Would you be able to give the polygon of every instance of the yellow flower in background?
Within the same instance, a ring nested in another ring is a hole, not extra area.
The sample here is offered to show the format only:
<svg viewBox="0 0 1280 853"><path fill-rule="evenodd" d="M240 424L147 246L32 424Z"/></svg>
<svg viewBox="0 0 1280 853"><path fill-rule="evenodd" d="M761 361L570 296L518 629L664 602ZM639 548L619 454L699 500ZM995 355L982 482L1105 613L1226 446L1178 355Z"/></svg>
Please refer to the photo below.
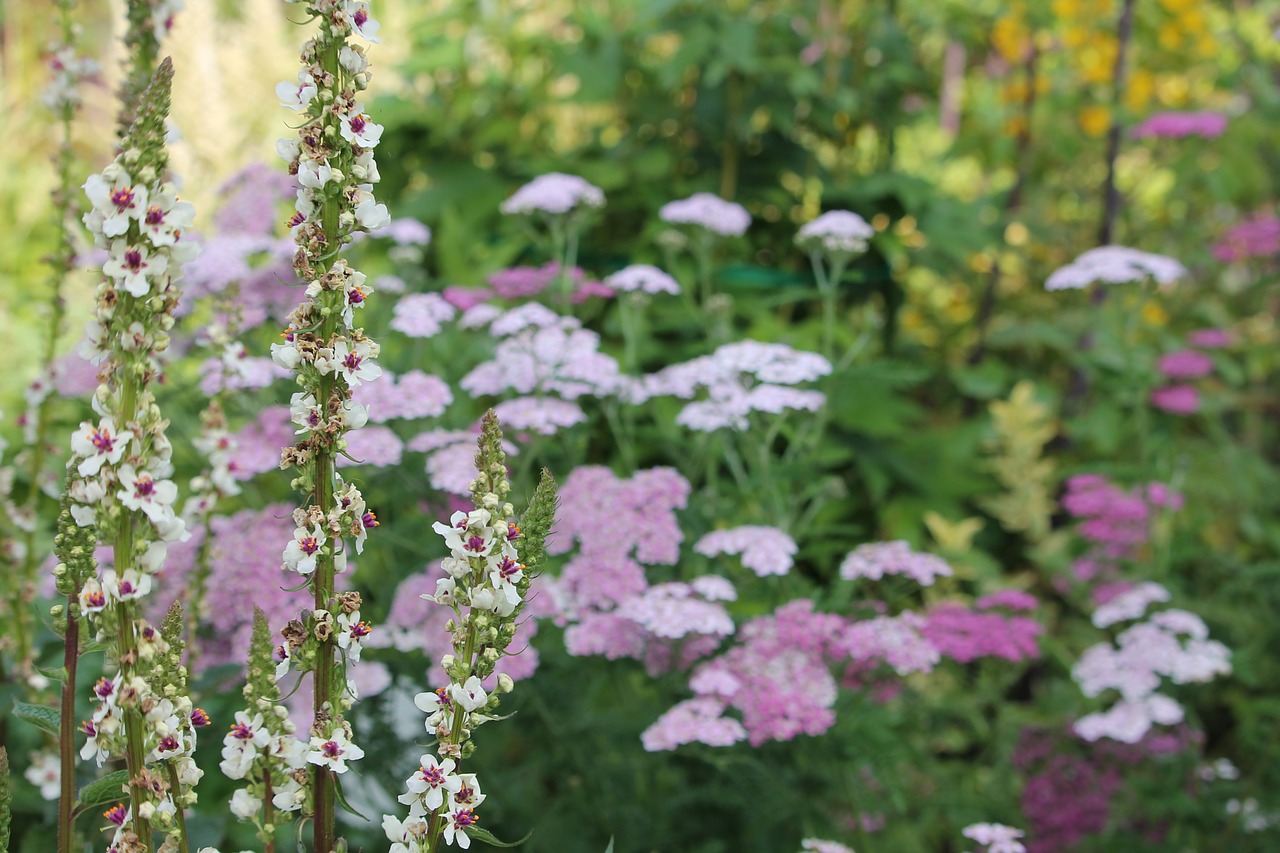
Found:
<svg viewBox="0 0 1280 853"><path fill-rule="evenodd" d="M1078 114L1078 120L1081 127L1086 134L1093 137L1097 137L1106 133L1110 126L1110 111L1107 107L1098 105L1090 105L1081 109Z"/></svg>
<svg viewBox="0 0 1280 853"><path fill-rule="evenodd" d="M1022 17L1016 13L997 20L992 30L992 43L1003 58L1010 62L1020 61L1026 54L1030 47L1031 41L1031 33Z"/></svg>
<svg viewBox="0 0 1280 853"><path fill-rule="evenodd" d="M1154 94L1156 81L1152 73L1144 69L1138 69L1131 75L1125 95L1125 104L1128 109L1136 111L1141 110L1149 104Z"/></svg>
<svg viewBox="0 0 1280 853"><path fill-rule="evenodd" d="M1183 12L1197 7L1203 0L1160 0L1160 5L1167 11L1176 15Z"/></svg>
<svg viewBox="0 0 1280 853"><path fill-rule="evenodd" d="M955 554L962 554L972 550L972 539L985 527L985 521L978 517L972 517L953 522L933 511L928 511L922 516L926 526L941 550Z"/></svg>
<svg viewBox="0 0 1280 853"><path fill-rule="evenodd" d="M1183 39L1183 34L1176 21L1168 21L1161 24L1158 31L1158 41L1161 48L1168 50L1176 50L1181 46Z"/></svg>
<svg viewBox="0 0 1280 853"><path fill-rule="evenodd" d="M1165 308L1157 301L1151 300L1145 303L1142 307L1141 314L1143 321L1148 325L1158 327L1163 327L1168 322L1168 314Z"/></svg>

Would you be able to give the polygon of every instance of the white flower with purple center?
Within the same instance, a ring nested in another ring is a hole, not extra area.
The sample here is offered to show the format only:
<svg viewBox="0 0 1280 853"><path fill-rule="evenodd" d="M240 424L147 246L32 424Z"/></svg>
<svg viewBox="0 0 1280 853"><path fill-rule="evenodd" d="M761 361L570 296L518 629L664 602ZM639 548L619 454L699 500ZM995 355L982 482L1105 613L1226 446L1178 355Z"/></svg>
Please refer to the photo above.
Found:
<svg viewBox="0 0 1280 853"><path fill-rule="evenodd" d="M237 711L229 732L224 738L220 768L227 777L234 780L245 778L257 757L271 742L270 732L263 725L263 715L259 713L251 717L247 711Z"/></svg>
<svg viewBox="0 0 1280 853"><path fill-rule="evenodd" d="M680 285L674 278L655 266L644 264L633 264L608 276L604 283L613 289L624 292L641 292L654 295L664 293L676 295L681 292Z"/></svg>
<svg viewBox="0 0 1280 853"><path fill-rule="evenodd" d="M359 663L363 641L373 630L367 621L361 621L359 610L350 614L342 613L338 616L338 630L336 634L336 643L346 654L348 661Z"/></svg>
<svg viewBox="0 0 1280 853"><path fill-rule="evenodd" d="M285 81L277 84L275 91L282 105L296 112L300 112L306 110L312 100L318 93L318 88L314 79L306 70L299 71L297 83Z"/></svg>
<svg viewBox="0 0 1280 853"><path fill-rule="evenodd" d="M58 757L50 753L42 752L37 752L30 755L31 763L24 773L25 779L38 789L41 797L46 800L58 800L60 793L61 767Z"/></svg>
<svg viewBox="0 0 1280 853"><path fill-rule="evenodd" d="M286 370L294 371L302 359L302 355L296 344L295 333L290 329L282 333L284 343L272 343L270 347L270 357L275 364Z"/></svg>
<svg viewBox="0 0 1280 853"><path fill-rule="evenodd" d="M352 114L340 116L340 134L347 141L366 149L375 148L379 142L383 131L383 126L373 122L368 115L362 112L363 104L355 104Z"/></svg>
<svg viewBox="0 0 1280 853"><path fill-rule="evenodd" d="M526 214L563 215L580 208L598 208L605 205L604 191L578 176L561 173L548 173L534 179L520 188L500 205L500 211L506 215Z"/></svg>
<svg viewBox="0 0 1280 853"><path fill-rule="evenodd" d="M344 285L345 297L343 315L343 319L347 328L354 328L354 312L364 307L367 297L374 292L374 288L366 283L367 279L363 273L353 270L345 279Z"/></svg>
<svg viewBox="0 0 1280 853"><path fill-rule="evenodd" d="M443 832L443 836L447 844L455 844L461 849L470 849L470 839L466 832L477 824L478 818L473 808L460 808L452 810L448 813Z"/></svg>
<svg viewBox="0 0 1280 853"><path fill-rule="evenodd" d="M133 465L125 464L119 469L119 483L121 488L117 493L117 497L125 507L131 510L143 512L155 525L165 525L174 519L173 504L177 497L177 487L172 481L155 479L150 471L137 472Z"/></svg>
<svg viewBox="0 0 1280 853"><path fill-rule="evenodd" d="M91 231L107 237L118 237L126 234L131 220L141 221L147 208L148 192L144 185L133 186L130 176L112 165L101 174L91 175L82 187L94 208L83 216L85 224Z"/></svg>
<svg viewBox="0 0 1280 853"><path fill-rule="evenodd" d="M375 354L372 343L365 341L360 341L353 346L345 339L340 339L334 344L332 362L336 371L345 379L350 387L357 387L363 382L372 381L382 374L382 369L374 362Z"/></svg>
<svg viewBox="0 0 1280 853"><path fill-rule="evenodd" d="M152 254L145 246L132 246L121 238L112 243L107 261L103 264L103 273L115 280L117 284L136 297L144 296L151 290L151 280L163 275L167 268L167 257L163 254Z"/></svg>
<svg viewBox="0 0 1280 853"><path fill-rule="evenodd" d="M362 37L373 43L379 43L380 39L377 35L381 25L369 15L369 3L364 0L346 0L343 5L343 13L352 29Z"/></svg>
<svg viewBox="0 0 1280 853"><path fill-rule="evenodd" d="M846 210L833 210L822 214L799 229L796 238L797 245L807 250L819 250L831 255L851 256L864 252L875 231L860 215Z"/></svg>
<svg viewBox="0 0 1280 853"><path fill-rule="evenodd" d="M90 422L82 422L79 429L72 435L71 448L74 455L83 459L77 466L77 472L84 477L95 476L104 464L114 466L119 463L133 436L130 431L117 432L113 420L109 417L104 417L96 427Z"/></svg>
<svg viewBox="0 0 1280 853"><path fill-rule="evenodd" d="M302 527L296 528L294 537L285 548L283 554L283 568L305 575L310 575L315 571L319 554L327 540L321 527L317 524L310 531Z"/></svg>
<svg viewBox="0 0 1280 853"><path fill-rule="evenodd" d="M451 516L449 525L439 522L433 523L433 530L443 537L453 556L464 561L470 558L488 556L496 540L495 534L490 525L491 515L487 510L479 509L468 513L456 512Z"/></svg>
<svg viewBox="0 0 1280 853"><path fill-rule="evenodd" d="M298 182L301 186L311 189L321 189L333 179L333 171L327 161L300 160L297 174Z"/></svg>
<svg viewBox="0 0 1280 853"><path fill-rule="evenodd" d="M95 614L101 612L107 607L109 600L105 591L96 579L90 578L84 583L78 596L81 609L85 614Z"/></svg>
<svg viewBox="0 0 1280 853"><path fill-rule="evenodd" d="M725 200L713 194L702 192L682 200L667 203L660 208L659 216L663 221L674 224L694 225L721 236L742 236L751 224L751 216L741 205Z"/></svg>
<svg viewBox="0 0 1280 853"><path fill-rule="evenodd" d="M453 795L459 792L462 787L462 780L453 772L456 766L454 760L447 758L443 761L437 761L434 755L424 754L420 758L421 763L419 769L406 783L407 793L400 795L398 799L402 804L410 806L410 816L415 817L437 811L444 804L446 794Z"/></svg>
<svg viewBox="0 0 1280 853"><path fill-rule="evenodd" d="M183 232L190 229L194 223L195 209L191 203L178 200L175 186L166 182L152 198L141 220L142 230L144 234L154 246L174 246Z"/></svg>
<svg viewBox="0 0 1280 853"><path fill-rule="evenodd" d="M312 735L310 742L310 750L305 757L309 763L328 768L337 773L345 773L348 768L346 762L361 759L365 753L360 747L350 741L345 728L339 727L333 730L328 738Z"/></svg>
<svg viewBox="0 0 1280 853"><path fill-rule="evenodd" d="M104 572L102 583L102 590L110 601L124 601L135 600L145 597L151 590L152 580L150 575L141 573L134 569L128 569L120 576L113 570L109 569Z"/></svg>
<svg viewBox="0 0 1280 853"><path fill-rule="evenodd" d="M297 434L316 430L324 424L323 414L314 396L309 393L296 392L292 395L290 403L290 414L292 422L299 425L299 429L294 432Z"/></svg>

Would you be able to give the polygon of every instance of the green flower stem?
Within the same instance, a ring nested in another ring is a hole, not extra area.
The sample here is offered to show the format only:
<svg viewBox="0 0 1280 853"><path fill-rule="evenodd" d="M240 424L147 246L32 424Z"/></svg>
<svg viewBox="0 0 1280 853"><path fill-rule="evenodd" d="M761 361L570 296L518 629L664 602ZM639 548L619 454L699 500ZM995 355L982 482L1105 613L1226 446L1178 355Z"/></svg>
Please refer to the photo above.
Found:
<svg viewBox="0 0 1280 853"><path fill-rule="evenodd" d="M66 596L66 625L64 637L64 665L66 677L61 689L59 731L60 784L57 845L58 853L72 853L74 834L75 775L76 759L75 690L79 651L79 639L80 619L78 615L80 584Z"/></svg>
<svg viewBox="0 0 1280 853"><path fill-rule="evenodd" d="M173 762L167 762L168 778L171 794L175 799L177 825L180 834L179 853L189 853L189 844L187 827L185 817L185 805L176 801L181 789L177 768Z"/></svg>

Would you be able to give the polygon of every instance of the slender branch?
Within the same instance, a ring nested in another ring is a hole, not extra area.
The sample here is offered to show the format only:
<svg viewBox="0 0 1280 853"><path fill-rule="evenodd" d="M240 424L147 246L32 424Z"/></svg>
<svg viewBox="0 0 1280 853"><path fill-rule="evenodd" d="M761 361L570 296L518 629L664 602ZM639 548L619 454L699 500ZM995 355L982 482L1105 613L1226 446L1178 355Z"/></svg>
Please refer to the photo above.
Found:
<svg viewBox="0 0 1280 853"><path fill-rule="evenodd" d="M1115 221L1119 211L1120 199L1116 181L1116 169L1123 129L1120 114L1127 77L1127 55L1133 27L1134 0L1125 0L1118 23L1118 45L1112 78L1113 92L1113 105L1111 126L1108 133L1106 157L1107 172L1103 190L1103 216L1099 231L1098 240L1099 245L1111 245L1114 241Z"/></svg>

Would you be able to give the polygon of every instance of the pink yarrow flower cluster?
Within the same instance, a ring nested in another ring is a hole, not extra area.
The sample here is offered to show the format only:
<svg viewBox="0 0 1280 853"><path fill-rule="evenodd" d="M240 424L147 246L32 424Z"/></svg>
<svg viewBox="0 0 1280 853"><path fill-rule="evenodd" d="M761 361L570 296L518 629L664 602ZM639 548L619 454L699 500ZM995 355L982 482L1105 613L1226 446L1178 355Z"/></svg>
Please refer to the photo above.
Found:
<svg viewBox="0 0 1280 853"><path fill-rule="evenodd" d="M1069 478L1061 502L1064 509L1078 520L1076 532L1093 546L1085 556L1074 565L1074 572L1079 580L1088 581L1105 571L1114 572L1117 562L1129 558L1149 539L1151 519L1156 510L1176 511L1182 507L1182 497L1161 483L1150 483L1145 488L1121 489L1101 475L1085 474Z"/></svg>
<svg viewBox="0 0 1280 853"><path fill-rule="evenodd" d="M833 210L822 214L799 229L796 236L796 243L803 249L822 252L829 256L853 256L866 251L869 241L875 234L874 229L858 214L845 210Z"/></svg>
<svg viewBox="0 0 1280 853"><path fill-rule="evenodd" d="M697 193L689 198L664 204L659 211L659 216L662 221L674 224L695 226L722 237L734 237L743 235L751 224L751 216L742 206L709 193Z"/></svg>
<svg viewBox="0 0 1280 853"><path fill-rule="evenodd" d="M705 556L712 557L724 554L741 556L742 565L761 577L787 574L793 565L798 546L794 539L783 531L775 527L755 525L747 525L734 528L714 531L703 536L693 547L696 552Z"/></svg>
<svg viewBox="0 0 1280 853"><path fill-rule="evenodd" d="M951 567L942 559L934 555L914 551L905 540L871 543L860 546L845 557L838 572L843 579L852 581L861 578L880 580L889 575L902 575L910 578L922 586L932 586L938 577L950 577L953 573Z"/></svg>
<svg viewBox="0 0 1280 853"><path fill-rule="evenodd" d="M1280 254L1280 218L1271 213L1256 214L1234 225L1226 231L1213 249L1214 257L1225 263L1233 263L1255 258L1274 258Z"/></svg>
<svg viewBox="0 0 1280 853"><path fill-rule="evenodd" d="M579 209L604 207L605 197L602 190L580 177L561 173L549 173L538 177L523 186L500 205L500 211L507 215L527 215L562 216Z"/></svg>
<svg viewBox="0 0 1280 853"><path fill-rule="evenodd" d="M1131 135L1135 138L1182 138L1190 136L1199 136L1205 138L1216 138L1224 133L1228 123L1228 117L1222 113L1203 111L1201 112L1163 112L1151 116L1131 130Z"/></svg>

